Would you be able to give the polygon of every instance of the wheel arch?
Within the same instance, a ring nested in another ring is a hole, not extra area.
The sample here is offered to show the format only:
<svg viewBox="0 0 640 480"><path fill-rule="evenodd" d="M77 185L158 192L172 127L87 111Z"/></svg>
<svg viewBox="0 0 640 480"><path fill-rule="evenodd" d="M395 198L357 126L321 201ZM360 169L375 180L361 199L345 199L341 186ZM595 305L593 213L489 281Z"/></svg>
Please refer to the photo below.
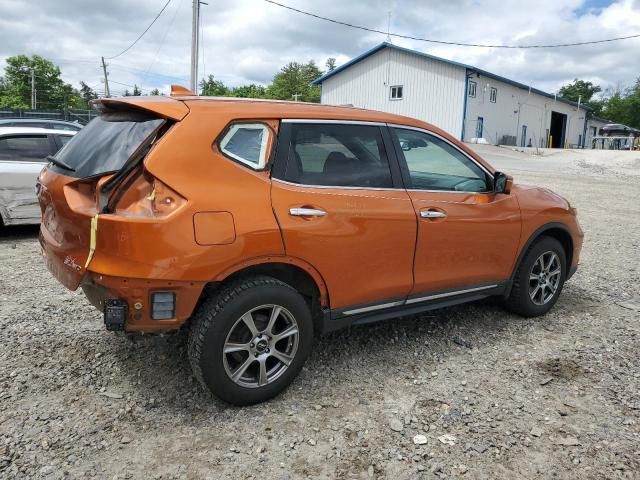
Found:
<svg viewBox="0 0 640 480"><path fill-rule="evenodd" d="M330 306L327 286L319 272L305 261L292 257L266 257L262 258L255 258L232 267L223 272L215 278L213 284L227 283L241 277L253 275L267 275L282 281L292 286L304 296L311 298L317 298L319 307L328 309Z"/></svg>
<svg viewBox="0 0 640 480"><path fill-rule="evenodd" d="M513 281L517 271L528 250L536 241L545 236L554 238L560 242L564 249L567 263L567 271L571 268L573 257L573 252L574 246L572 237L569 229L565 224L555 222L542 225L532 233L520 252L514 265L511 276L511 281Z"/></svg>

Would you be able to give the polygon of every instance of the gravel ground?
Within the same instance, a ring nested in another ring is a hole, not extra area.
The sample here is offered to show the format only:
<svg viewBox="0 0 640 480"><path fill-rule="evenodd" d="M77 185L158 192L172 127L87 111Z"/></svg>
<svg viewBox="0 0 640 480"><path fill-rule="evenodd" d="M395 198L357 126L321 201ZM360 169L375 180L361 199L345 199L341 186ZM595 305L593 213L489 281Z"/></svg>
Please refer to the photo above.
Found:
<svg viewBox="0 0 640 480"><path fill-rule="evenodd" d="M307 365L290 389L271 402L248 408L233 408L216 401L195 382L188 365L185 334L133 340L105 331L100 316L79 293L68 292L47 273L39 257L36 229L7 229L0 235L0 478L319 478L389 479L452 477L497 479L534 478L640 478L640 326L640 272L639 155L631 153L615 168L608 168L606 154L593 159L589 152L559 153L543 157L480 145L477 149L497 166L515 175L516 181L545 185L568 197L577 208L586 234L581 267L566 287L554 310L543 318L526 320L507 313L488 301L369 326L358 327L317 339Z"/></svg>

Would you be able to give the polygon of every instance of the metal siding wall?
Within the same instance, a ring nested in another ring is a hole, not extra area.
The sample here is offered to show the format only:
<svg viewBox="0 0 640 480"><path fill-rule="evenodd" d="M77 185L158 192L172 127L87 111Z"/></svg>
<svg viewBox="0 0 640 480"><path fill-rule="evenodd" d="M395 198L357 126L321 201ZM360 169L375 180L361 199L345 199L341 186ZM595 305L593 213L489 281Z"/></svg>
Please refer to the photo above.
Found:
<svg viewBox="0 0 640 480"><path fill-rule="evenodd" d="M322 103L337 105L351 104L355 107L373 109L416 118L433 124L445 130L456 138L460 137L464 99L465 69L396 50L384 49L328 79L322 83ZM390 100L389 86L402 85L404 98L400 100Z"/></svg>
<svg viewBox="0 0 640 480"><path fill-rule="evenodd" d="M477 116L484 117L484 138L490 143L496 144L501 143L503 135L515 135L517 139L517 146L521 145L522 124L527 126L527 136L524 146L528 145L530 139L533 146L546 146L546 129L550 128L552 110L567 115L567 125L565 140L570 146L578 143L579 135L583 135L585 112L584 108L577 111L577 107L534 93L529 94L528 90L521 89L487 77L474 75L470 80L477 82L477 93L475 98L467 97L467 116L465 124L465 139L468 140L475 136ZM490 103L490 87L497 88L497 103Z"/></svg>

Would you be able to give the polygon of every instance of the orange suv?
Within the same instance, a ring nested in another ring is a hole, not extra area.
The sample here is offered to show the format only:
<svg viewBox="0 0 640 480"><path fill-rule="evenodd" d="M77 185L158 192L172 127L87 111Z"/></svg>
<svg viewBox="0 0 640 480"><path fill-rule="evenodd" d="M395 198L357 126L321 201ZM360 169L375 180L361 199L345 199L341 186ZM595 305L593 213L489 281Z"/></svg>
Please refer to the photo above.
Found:
<svg viewBox="0 0 640 480"><path fill-rule="evenodd" d="M555 304L565 281L576 271L583 235L569 201L544 188L512 184L512 178L496 170L467 147L438 128L414 119L363 109L288 102L198 97L186 94L169 97L134 97L97 100L96 106L101 113L52 158L39 177L37 188L42 212L40 241L47 268L68 289L82 288L89 301L103 312L106 329L129 332L165 332L189 326L189 356L195 376L218 397L233 404L245 405L263 401L282 391L298 374L311 349L313 334L495 296L502 297L507 308L523 316L543 315Z"/></svg>

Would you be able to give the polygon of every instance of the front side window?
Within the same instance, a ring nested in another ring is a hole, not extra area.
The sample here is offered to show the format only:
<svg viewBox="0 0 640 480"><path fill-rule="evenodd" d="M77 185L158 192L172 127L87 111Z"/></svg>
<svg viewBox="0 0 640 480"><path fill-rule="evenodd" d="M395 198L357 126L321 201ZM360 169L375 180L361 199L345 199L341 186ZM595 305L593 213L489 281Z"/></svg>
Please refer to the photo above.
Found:
<svg viewBox="0 0 640 480"><path fill-rule="evenodd" d="M478 192L489 192L489 179L487 174L473 161L464 154L447 142L437 137L420 131L398 128L394 128L406 163L410 184L408 188L418 190L432 190Z"/></svg>
<svg viewBox="0 0 640 480"><path fill-rule="evenodd" d="M32 135L30 136L13 136L0 138L0 161L26 161L37 162L44 161L45 157L51 153L49 141L46 135Z"/></svg>
<svg viewBox="0 0 640 480"><path fill-rule="evenodd" d="M393 100L399 100L403 98L403 86L397 85L399 86L391 86L390 89L390 99Z"/></svg>
<svg viewBox="0 0 640 480"><path fill-rule="evenodd" d="M342 124L331 124L292 124L291 141L289 148L287 164L283 179L297 184L324 186L374 188L392 188L392 181L387 156L379 127L375 126Z"/></svg>
<svg viewBox="0 0 640 480"><path fill-rule="evenodd" d="M220 148L223 153L232 158L255 169L262 169L266 164L267 153L270 135L270 130L265 124L257 123L239 123L231 126L227 132L220 141Z"/></svg>
<svg viewBox="0 0 640 480"><path fill-rule="evenodd" d="M469 81L468 84L468 96L476 98L477 84L475 81Z"/></svg>
<svg viewBox="0 0 640 480"><path fill-rule="evenodd" d="M490 102L492 103L496 103L497 99L497 88L493 87L490 90Z"/></svg>

